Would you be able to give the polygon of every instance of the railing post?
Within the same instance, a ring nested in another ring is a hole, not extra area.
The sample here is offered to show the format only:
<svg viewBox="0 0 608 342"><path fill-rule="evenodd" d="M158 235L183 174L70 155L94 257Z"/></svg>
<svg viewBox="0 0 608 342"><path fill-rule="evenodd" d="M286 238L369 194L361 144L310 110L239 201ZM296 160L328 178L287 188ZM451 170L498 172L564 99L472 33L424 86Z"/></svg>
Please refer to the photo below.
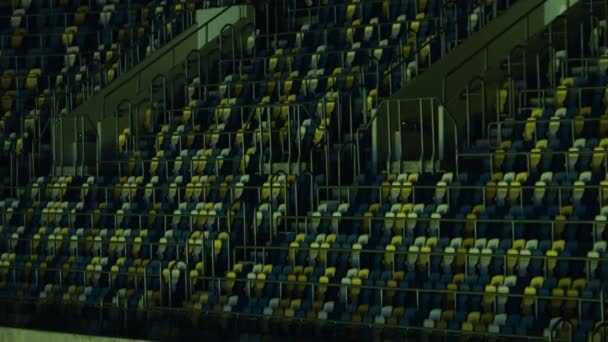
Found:
<svg viewBox="0 0 608 342"><path fill-rule="evenodd" d="M469 255L468 253L464 255L465 267L464 273L465 279L468 279L469 267Z"/></svg>
<svg viewBox="0 0 608 342"><path fill-rule="evenodd" d="M213 239L211 242L211 265L212 277L215 277L215 242Z"/></svg>
<svg viewBox="0 0 608 342"><path fill-rule="evenodd" d="M605 319L605 286L602 286L600 294L600 310L601 322L606 322Z"/></svg>
<svg viewBox="0 0 608 342"><path fill-rule="evenodd" d="M512 218L510 221L511 225L511 229L512 241L515 241L515 222Z"/></svg>
<svg viewBox="0 0 608 342"><path fill-rule="evenodd" d="M418 100L419 106L419 112L420 134L420 173L424 173L424 154L425 150L424 141L424 126L423 109L422 100L420 99Z"/></svg>

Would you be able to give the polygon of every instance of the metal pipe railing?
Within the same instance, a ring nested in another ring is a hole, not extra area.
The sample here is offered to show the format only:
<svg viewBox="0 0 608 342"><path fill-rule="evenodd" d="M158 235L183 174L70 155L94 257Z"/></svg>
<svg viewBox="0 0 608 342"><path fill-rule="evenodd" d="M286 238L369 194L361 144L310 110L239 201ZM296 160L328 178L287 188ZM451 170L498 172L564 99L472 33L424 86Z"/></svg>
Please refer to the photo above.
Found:
<svg viewBox="0 0 608 342"><path fill-rule="evenodd" d="M188 281L196 280L201 281L208 281L211 288L218 293L222 293L222 286L216 288L215 285L219 283L234 282L235 285L240 282L244 283L246 287L259 283L278 285L285 288L289 285L303 286L312 288L324 286L328 288L340 288L377 291L377 293L389 291L394 291L394 293L407 293L420 294L420 293L452 296L485 296L490 295L496 298L500 297L509 299L514 298L522 299L532 295L508 293L485 292L458 290L438 289L403 288L397 287L393 288L371 285L363 285L335 283L323 283L311 281L298 281L259 279L236 278L221 276L211 276L199 275L197 276L189 276ZM112 275L119 276L139 276L137 272L119 272L92 270L79 270L71 269L65 273L81 274L85 279L87 273L91 273L111 279ZM600 303L600 299L578 297L534 295L535 303L539 300L554 300L575 301L583 303L592 303L596 304ZM161 274L156 275L155 272L145 271L148 280L156 278L163 278ZM61 275L65 272L62 268L56 268L48 267L44 272L56 272ZM26 267L17 267L12 265L7 268L14 271L24 269ZM0 267L0 269L8 269L5 267ZM314 290L309 293L316 293ZM417 302L416 306L420 306Z"/></svg>
<svg viewBox="0 0 608 342"><path fill-rule="evenodd" d="M306 215L297 216L285 214L281 214L277 218L283 221L284 233L296 233L315 234L320 229L326 230L325 226L331 220L336 220L338 225L327 228L333 233L340 234L340 230L349 227L349 232L341 234L368 234L376 229L395 234L404 238L413 236L416 230L424 224L428 227L429 237L442 238L442 229L454 224L462 224L467 227L466 237L476 239L487 236L492 237L497 233L501 236L510 235L511 242L520 239L527 225L534 227L545 226L548 230L541 235L548 235L545 240L552 241L561 238L567 226L573 227L577 226L581 230L587 230L588 234L583 240L593 242L602 241L601 232L598 230L604 221L596 221L575 219L562 221L545 219L519 219L467 218L463 219L426 217L388 217L350 216L346 215L337 217ZM103 218L109 218L110 222L104 223L111 226L127 225L145 229L154 224L147 221L149 217L160 221L165 231L173 226L191 230L204 224L200 218L214 218L228 224L231 218L230 213L226 215L205 213L201 211L195 214L189 211L179 214L134 214L127 211L123 213L77 213L65 212L33 213L3 210L1 219L4 226L11 227L30 224L40 218L40 224L61 225L71 229L83 226L93 226L99 224ZM257 232L260 224L268 221L263 217L272 210L259 210L262 205L271 207L268 202L260 202L256 207L256 213L261 213L263 222L258 222L252 226L252 231ZM363 224L354 230L348 222ZM483 224L485 226L483 235L478 235ZM193 223L195 218L199 221L197 226ZM17 218L21 219L15 223L10 223ZM216 221L219 227L220 221ZM401 223L401 227L395 225Z"/></svg>

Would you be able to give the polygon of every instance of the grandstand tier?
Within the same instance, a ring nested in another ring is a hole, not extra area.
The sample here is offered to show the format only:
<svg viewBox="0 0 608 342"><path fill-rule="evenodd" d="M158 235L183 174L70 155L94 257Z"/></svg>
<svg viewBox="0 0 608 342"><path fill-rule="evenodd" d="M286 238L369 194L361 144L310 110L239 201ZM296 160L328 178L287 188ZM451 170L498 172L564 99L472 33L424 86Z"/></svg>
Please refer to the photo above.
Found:
<svg viewBox="0 0 608 342"><path fill-rule="evenodd" d="M309 0L257 3L256 25L241 41L232 34L229 54L220 47L218 60L189 73L168 85L153 85L141 119L108 134L115 138L113 158L80 173L26 168L27 184L14 185L12 167L0 191L0 302L0 324L103 335L111 333L155 340L179 337L251 335L371 338L412 337L416 339L468 338L596 341L604 336L608 198L608 151L606 2L589 0L579 3L584 21L565 10L542 32L543 44L520 47L500 65L488 65L486 71L503 70L499 80L470 75L482 88L462 90L467 106L460 109L434 93L422 98L400 98L394 94L434 65L452 57L467 40L486 33L521 2L505 0ZM0 93L4 115L0 121L0 140L4 157L25 163L41 154L40 145L55 143L42 129L78 106L194 24L196 10L246 3L242 1L20 1L9 15L0 16ZM399 118L380 128L376 120L390 108ZM378 159L377 144L388 145L388 155ZM46 318L65 314L72 322ZM472 105L474 95L482 97L480 106ZM567 39L573 29L581 41ZM415 145L419 158L406 151Z"/></svg>

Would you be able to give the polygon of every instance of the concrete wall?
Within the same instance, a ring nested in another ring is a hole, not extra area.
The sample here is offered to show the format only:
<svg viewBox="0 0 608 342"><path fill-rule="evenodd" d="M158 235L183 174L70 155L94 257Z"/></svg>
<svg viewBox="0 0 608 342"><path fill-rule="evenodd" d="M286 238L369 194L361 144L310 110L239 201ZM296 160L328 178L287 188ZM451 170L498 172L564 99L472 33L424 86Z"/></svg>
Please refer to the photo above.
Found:
<svg viewBox="0 0 608 342"><path fill-rule="evenodd" d="M8 328L0 327L0 342L145 342L142 340L137 340L118 338L111 338L84 335L70 334L31 330Z"/></svg>
<svg viewBox="0 0 608 342"><path fill-rule="evenodd" d="M208 62L218 57L219 31L227 24L234 24L236 30L241 30L252 22L254 15L253 8L248 6L233 6L225 10L221 9L200 10L197 14L197 20L214 19L210 23L198 21L198 25L189 29L178 36L166 46L158 50L134 68L121 76L114 82L63 118L58 119L52 124L56 169L63 165L68 171L71 167L94 166L97 159L97 155L95 139L83 140L81 133L83 127L89 136L99 134L101 141L100 161L115 159L117 133L130 126L133 133L140 127L143 117L136 116L138 109L149 103L150 85L159 74L163 74L171 82L180 77L183 84L184 64L188 55L192 50L199 49ZM126 115L116 116L116 108L123 101L130 101L132 117Z"/></svg>
<svg viewBox="0 0 608 342"><path fill-rule="evenodd" d="M555 18L563 13L571 7L578 3L581 0L548 0L544 5L544 21L546 25L552 22Z"/></svg>
<svg viewBox="0 0 608 342"><path fill-rule="evenodd" d="M218 36L225 24L232 24L236 23L247 14L246 10L247 6L232 6L227 11L222 14L222 20L215 20L209 23L206 29L198 31L198 47L201 48L210 40ZM213 8L209 9L196 11L196 21L199 23L206 23L224 9L222 8ZM254 8L249 8L249 18L253 21L254 12ZM225 33L226 37L227 39L227 33Z"/></svg>

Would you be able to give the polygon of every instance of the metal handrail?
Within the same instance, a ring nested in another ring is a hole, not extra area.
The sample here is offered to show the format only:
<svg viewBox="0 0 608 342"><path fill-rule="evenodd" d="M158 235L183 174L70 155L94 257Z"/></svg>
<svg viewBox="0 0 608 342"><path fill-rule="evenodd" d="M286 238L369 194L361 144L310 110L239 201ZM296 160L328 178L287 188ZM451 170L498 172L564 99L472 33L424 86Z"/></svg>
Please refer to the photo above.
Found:
<svg viewBox="0 0 608 342"><path fill-rule="evenodd" d="M58 17L69 16L73 16L77 14L81 14L85 15L94 14L92 15L110 12L112 13L116 12L114 11L92 10L90 9L85 12L80 12L76 11L68 12L63 11L59 12L52 12L53 8L50 8L51 12L42 14L36 13L26 13L22 15L14 16L16 15L0 15L0 20L5 19L9 19L9 20L13 17L19 17L23 18L22 20L26 18L37 17L52 17L56 16ZM136 12L140 12L142 10L132 9L120 9L123 11L132 13ZM20 26L16 29L21 28Z"/></svg>
<svg viewBox="0 0 608 342"><path fill-rule="evenodd" d="M468 219L464 218L460 219L454 218L432 218L418 217L415 222L440 223L469 223L474 222L477 224L487 223L494 224L510 224L514 226L518 224L543 225L555 225L556 221L545 219L490 219L482 218ZM341 216L336 218L342 221L359 221L384 223L388 220L393 221L406 221L410 219L405 218L401 219L397 218L374 217L356 216ZM324 217L308 215L282 215L280 218L286 221L300 221L309 222L315 220L329 220L333 218L328 216ZM565 224L580 224L589 225L595 227L598 223L597 221L583 220L573 220L561 221ZM0 214L6 215L10 214L15 215L31 215L26 211L9 211L3 208L0 212ZM92 212L86 213L72 213L68 211L64 211L63 216L78 216L89 217L93 215L98 215ZM119 216L132 217L149 217L149 213L136 214L126 212ZM191 214L190 211L185 211L178 216L183 217L197 217L202 216L199 214ZM56 215L52 213L33 212L33 216ZM108 216L115 217L120 214L112 213L106 213L100 212L99 215L104 216ZM178 215L157 213L157 217L175 217ZM223 217L216 215L212 217Z"/></svg>
<svg viewBox="0 0 608 342"><path fill-rule="evenodd" d="M245 86L250 85L265 84L272 81L263 80L231 80L233 81L223 82L225 81L214 83L211 82L202 84L202 83L197 84L193 83L185 85L186 88L191 87L196 89L199 88L205 88L214 87L225 86L229 87L238 84L242 84ZM301 76L300 77L296 77L285 79L271 80L279 84L284 83L288 81L297 82L303 82L311 79L311 77ZM336 76L324 75L322 76L315 76L314 78L318 80L325 80L338 77ZM362 75L376 75L376 72L368 72L362 71ZM354 82L358 81L356 78ZM339 75L343 77L345 75Z"/></svg>
<svg viewBox="0 0 608 342"><path fill-rule="evenodd" d="M268 279L262 280L254 279L199 275L190 277L189 280L194 280L207 281L221 283L232 282L236 283L241 282L245 283L252 287L257 283L262 282L266 284L273 284L282 286L287 285L298 285L314 288L310 293L315 293L314 287L341 288L367 290L376 290L380 292L390 291L396 293L423 293L458 296L481 296L490 295L496 298L520 298L520 299L532 297L532 295L509 293L486 292L444 289L430 289L391 287L386 287L371 285L363 285L335 283L324 283L309 281L272 280ZM71 269L67 272L61 268L56 268L48 267L45 272L70 273L83 274L85 279L87 273L100 275L104 275L110 278L114 275L119 276L141 276L136 272L123 272L79 270ZM540 295L533 295L536 301L541 300L557 300L576 301L580 303L600 303L599 299L591 298L562 296ZM157 276L152 272L146 271L146 279L163 278L159 271ZM8 269L18 270L27 269L24 267L15 267L11 265ZM221 291L222 286L215 288L216 291ZM0 266L0 269L7 268ZM419 306L418 302L415 306Z"/></svg>
<svg viewBox="0 0 608 342"><path fill-rule="evenodd" d="M561 329L562 324L566 322L569 327L570 335L568 339L570 341L574 340L573 339L574 331L574 326L571 320L560 317L556 322L551 328L549 334L550 332L550 336L549 338L551 342L553 342L555 337L554 338L555 330L557 329Z"/></svg>
<svg viewBox="0 0 608 342"><path fill-rule="evenodd" d="M532 122L537 123L545 123L560 122L560 123L564 122L568 123L577 122L598 122L607 119L599 117L581 117L573 118L563 117L559 117L555 119L539 119L530 117L534 120L513 120L511 119L494 124L506 126L516 124L524 124Z"/></svg>
<svg viewBox="0 0 608 342"><path fill-rule="evenodd" d="M150 229L164 232L175 229L182 231L200 231L200 227L208 227L207 231L214 231L218 233L225 232L231 234L232 230L233 220L240 219L246 222L244 215L237 214L233 215L228 210L228 214L222 215L204 215L199 213L195 215L188 212L181 215L163 214L159 213L155 215L155 221L149 224L148 223L149 218L151 217L149 213L141 214L135 214L127 213L121 214L124 220L131 219L136 222L129 222L127 229ZM76 220L80 217L88 219L93 226L94 217L98 216L100 220L105 217L115 218L113 223L107 223L108 226L115 226L112 229L104 228L108 231L119 229L121 225L127 224L123 221L118 222L116 218L116 214L101 213L75 214L68 213L67 224L72 231L68 238L66 234L66 244L79 229L84 229L84 227L73 227L77 224L72 220ZM16 239L12 238L7 238L4 242L8 243L9 250L13 248L12 243L18 241L29 241L30 244L36 241L36 237L28 238L24 238L20 237ZM179 217L181 221L173 222L176 217ZM52 224L49 224L50 233L52 231ZM131 240L130 245L136 243ZM150 248L154 245L147 244ZM210 223L214 227L209 227ZM32 232L36 234L38 230ZM46 215L42 213L41 217ZM180 246L180 243L175 246Z"/></svg>
<svg viewBox="0 0 608 342"><path fill-rule="evenodd" d="M296 253L301 252L312 252L344 253L367 254L373 254L403 256L419 256L444 257L447 255L457 257L480 257L478 258L490 257L493 259L499 259L516 258L520 255L509 255L506 250L501 254L481 254L465 252L459 252L457 248L454 252L441 252L433 251L427 252L421 251L395 250L387 251L389 250L367 249L338 248L330 246L328 248L299 246L295 247L287 246L235 246L235 250L250 250L256 252L260 251L265 256L267 252L280 251L291 251ZM592 257L574 257L558 255L559 256L535 255L526 255L520 257L532 260L540 260L544 261L551 260L561 261L608 262L608 257L590 258ZM31 239L20 239L19 240L31 241Z"/></svg>
<svg viewBox="0 0 608 342"><path fill-rule="evenodd" d="M393 47L400 46L401 42L395 42L385 46L379 46L375 48L361 48L351 49L353 48L335 49L329 50L323 53L329 54L343 52L373 51L379 49L384 49ZM242 56L238 58L229 59L224 59L220 62L226 62L233 63L236 61L244 61L253 62L258 60L267 59L271 58L276 56L258 56L244 57ZM323 32L327 32L335 29L325 28L327 29L313 29L305 31L298 31L287 33L280 33L283 34L292 34L296 35L302 33L314 32L316 31ZM300 53L297 55L298 57L307 56L311 56L317 54L317 52L309 52L305 53ZM380 23L371 26L377 26L379 31L380 27L385 24L387 25L392 23ZM438 18L433 18L426 20L430 22L432 21L436 22ZM255 35L256 38L265 36L263 35ZM276 37L278 35L272 34L270 36ZM413 32L410 28L407 32Z"/></svg>
<svg viewBox="0 0 608 342"><path fill-rule="evenodd" d="M308 29L304 31L300 30L291 30L274 33L262 34L258 34L254 36L257 38L273 37L277 39L285 35L296 35L301 33L306 34L306 33L325 32L334 31L339 30L346 29L346 27L314 27ZM438 17L426 17L422 19L410 19L403 21L398 21L380 22L376 24L367 24L364 26L372 26L377 27L393 25L395 23L400 23L404 25L404 26L412 22L437 21ZM334 5L325 5L325 7L329 7Z"/></svg>
<svg viewBox="0 0 608 342"><path fill-rule="evenodd" d="M410 185L401 184L396 186L391 184L384 185L380 184L376 185L343 185L339 186L317 185L318 190L336 190L343 189L366 190L375 190L379 192L388 189L437 190L435 189L456 190L480 190L487 189L487 185L471 185L449 184L439 186L435 185L421 185L414 183ZM552 190L593 189L603 188L601 185L556 185L548 184L542 186L543 189ZM258 185L254 186L248 185L238 186L235 184L228 184L225 186L198 183L194 186L201 186L210 189L216 189L236 187L247 189L262 189L263 185ZM68 185L64 187L57 183L47 183L39 185L42 193L44 188L49 189L68 190L80 190L84 189L84 185L76 186ZM88 184L88 189L116 189L116 186L129 185L133 185L130 183L107 184L109 185ZM533 190L538 188L535 186L527 185L518 185L517 188L524 190ZM152 189L167 189L171 186L168 183L161 186L153 186ZM146 189L146 183L142 183L138 184L134 183L140 189ZM32 184L21 188L22 190L33 189ZM183 190L189 188L185 186L177 186L176 189ZM0 189L9 189L10 186L0 185ZM511 184L504 187L509 188L513 187ZM131 163L128 161L116 161L118 162ZM144 162L150 162L154 160L143 161ZM501 187L499 184L495 187ZM138 162L143 162L139 159Z"/></svg>
<svg viewBox="0 0 608 342"><path fill-rule="evenodd" d="M118 183L111 185L95 185L97 184L90 185L89 190L110 190L114 191L117 186L126 186L137 185L139 190L143 189L160 190L174 189L179 190L183 190L190 189L190 187L184 186L172 186L173 184L166 183L165 185L148 187L146 183L142 183L138 184L134 183ZM252 189L261 190L267 188L263 185L253 186L245 184L243 185L230 184L225 186L202 183L192 183L195 189L199 187L206 189L212 189L214 190L236 188L241 189ZM81 190L86 189L82 186L69 186L63 187L56 185L49 184L45 189L53 189L70 191L71 190ZM11 187L0 185L0 189L5 188L7 189ZM27 199L23 197L25 195L21 195L21 199ZM32 186L28 186L27 189L32 189ZM41 186L41 192L44 192L43 187ZM41 196L41 198L48 197L46 196Z"/></svg>
<svg viewBox="0 0 608 342"><path fill-rule="evenodd" d="M284 246L240 246L234 246L234 250L252 251L263 255L261 264L266 264L265 259L270 258L267 254L273 252L292 252L296 253L309 252L345 253L363 255L367 254L374 255L415 256L443 257L447 256L468 258L466 257L504 259L506 264L506 259L521 258L532 260L539 260L546 263L548 260L580 262L594 262L601 263L608 262L608 257L576 257L559 255L555 256L541 255L511 255L506 252L488 254L461 252L456 248L454 252L420 251L413 251L396 249L391 251L365 248L359 249L331 247ZM195 246L187 240L183 242L160 242L143 241L137 242L132 240L140 235L130 236L131 240L119 241L112 241L113 233L121 228L106 229L107 233L102 239L94 242L104 245L112 244L120 244L124 250L131 249L136 245L146 249L155 248L160 246L189 248ZM5 242L10 245L22 242L31 244L36 242L42 245L54 244L58 241L65 245L76 242L80 243L86 241L88 237L94 237L102 235L80 236L74 234L60 235L53 236L62 236L63 240L55 240L47 239L52 232L38 238L8 237ZM230 231L214 230L207 230L201 231L197 229L189 231L224 233L231 233ZM206 237L202 233L199 238L207 242L218 237ZM210 218L229 219L226 217L222 217L201 215L202 218ZM60 256L66 253L55 253ZM76 241L71 239L77 237Z"/></svg>
<svg viewBox="0 0 608 342"><path fill-rule="evenodd" d="M595 326L591 334L592 337L595 337L598 333L601 334L602 340L600 341L605 342L608 337L606 333L608 325L608 321L602 320L600 324ZM603 298L604 288L602 288L602 292L601 293ZM602 307L606 306L605 305L604 301L602 301Z"/></svg>
<svg viewBox="0 0 608 342"><path fill-rule="evenodd" d="M27 54L19 55L6 55L0 56L0 60L3 59L17 58L36 57L63 57L72 54L79 56L86 56L90 55L99 50L93 49L92 50L80 51L77 53L68 53L67 51L63 54L55 54L51 53L35 54L28 52ZM66 33L59 33L50 32L46 33L32 33L26 35L29 37L45 37L62 36ZM81 35L89 36L93 36L98 38L101 31L95 32L80 32ZM9 35L0 35L0 39L4 39L12 37Z"/></svg>
<svg viewBox="0 0 608 342"><path fill-rule="evenodd" d="M375 190L379 192L390 189L401 189L424 190L428 190L445 189L446 191L453 190L482 190L487 189L488 185L471 185L449 184L439 186L437 185L419 185L415 183L408 185L402 184L395 186L390 183L386 185L344 185L340 188L360 190ZM552 190L592 189L597 189L603 187L599 185L556 185L549 184L541 186L543 189ZM533 190L539 188L532 185L519 185L515 187L524 190ZM338 186L327 186L319 185L318 188L321 189L337 190ZM503 188L513 188L513 185L508 185ZM504 187L497 184L496 187L499 188Z"/></svg>
<svg viewBox="0 0 608 342"><path fill-rule="evenodd" d="M400 46L401 42L393 42L395 43L390 43L386 46L380 46L373 48L360 47L358 48L339 48L328 50L322 53L328 55L342 53L363 51L368 52L372 52L375 50L392 48ZM222 59L221 62L225 62L232 63L235 61L241 61L254 62L260 60L267 60L271 58L278 57L283 57L281 56L250 56L252 57L247 57L232 59ZM298 53L297 57L303 57L312 56L318 54L322 54L317 52L308 52L304 53ZM426 46L427 45L422 45L421 49ZM414 53L412 51L412 56Z"/></svg>
<svg viewBox="0 0 608 342"><path fill-rule="evenodd" d="M607 119L600 117L594 117L590 118L586 117L568 118L537 119L531 117L524 120L517 120L511 119L504 121L494 122L489 124L489 129L495 125L499 133L500 131L501 133L504 126L508 126L521 125L533 123L536 124L565 123L569 123L571 127L570 133L572 142L576 141L574 125L577 123L598 123ZM461 153L461 157L472 157L476 156L481 157L490 157L494 155L494 152L471 152L468 151ZM528 157L535 152L529 151L516 152L514 151L500 151L500 155L505 155L524 156ZM546 152L555 155L564 155L568 161L569 160L570 152L566 150L562 151L556 151L550 150ZM598 154L598 152L593 151L593 149L577 151L577 154L585 156ZM533 140L535 144L540 140L535 133ZM502 134L499 134L499 141L502 141ZM498 149L498 146L492 146L491 149ZM545 153L545 151L541 151L541 153ZM604 168L608 167L606 164Z"/></svg>
<svg viewBox="0 0 608 342"><path fill-rule="evenodd" d="M569 91L576 90L605 90L605 86L581 86L573 85L575 86L570 86L567 88ZM550 87L540 88L532 88L528 87L528 88L520 90L519 92L522 93L536 93L547 92L555 89Z"/></svg>
<svg viewBox="0 0 608 342"><path fill-rule="evenodd" d="M223 38L225 30L230 30L230 39L232 58L233 69L236 69L236 38L234 25L230 23L226 23L220 30L219 35L219 50L220 58L218 66L218 71L219 79L221 79L222 73L222 61L224 61L223 55L224 51L223 46ZM242 48L242 46L239 47Z"/></svg>
<svg viewBox="0 0 608 342"><path fill-rule="evenodd" d="M279 108L291 105L309 105L318 104L321 100L312 101L310 100L301 100L303 101L289 102L285 101L285 102L276 101L264 104L259 103L245 104L226 105L206 106L194 107L194 108L187 106L179 108L169 109L161 109L162 112L172 113L177 112L181 112L186 109L214 110L220 108L228 108L232 109L245 108L251 108L255 109L260 108Z"/></svg>
<svg viewBox="0 0 608 342"><path fill-rule="evenodd" d="M322 9L327 8L329 9L340 6L345 4L321 4L321 0L318 0L318 4L314 4L310 6L307 5L306 7L298 9L297 6L297 0L293 0L293 9L289 9L292 11L306 11L312 9ZM381 0L363 0L365 1L361 1L354 3L350 3L353 5L357 5L361 6L364 4L371 4L369 3L376 4L381 4L384 2Z"/></svg>
<svg viewBox="0 0 608 342"><path fill-rule="evenodd" d="M246 120L242 112L241 123L241 127L249 125L255 117L257 110L262 109L269 110L267 109L276 108L291 107L296 106L300 107L304 105L315 105L319 103L319 101L302 100L304 101L288 102L281 102L277 101L265 104L247 104L223 105L195 107L194 109L201 110L215 110L223 108L238 109L250 109L250 113ZM181 113L187 109L193 109L192 107L186 106L179 108L174 108L162 109L161 111L165 114L173 115L173 113ZM230 132L223 132L229 135ZM195 115L191 115L193 120ZM153 136L158 136L159 132ZM220 123L216 120L216 124ZM190 134L186 132L183 134ZM324 106L322 110L325 110Z"/></svg>
<svg viewBox="0 0 608 342"><path fill-rule="evenodd" d="M104 213L102 210L98 213L91 212L85 213L72 213L67 210L62 215L66 216L69 218L73 216L76 217L89 217L93 216L106 217L111 217L122 216L126 218L130 217L141 218L147 218L152 215L149 213L140 213L142 214L131 213L127 211L121 214L113 213ZM192 214L190 210L185 210L181 215L158 213L154 214L155 217L164 219L178 217L186 218L193 217L205 217L210 218L210 217L222 219L227 219L233 217L228 214L222 215L218 214L214 215L201 215L200 212L196 214ZM3 209L0 213L6 215L10 214L15 215L21 215L26 216L30 214L26 211L15 211L11 212ZM31 217L57 215L53 213L44 213L40 211L32 213ZM116 210L122 210L121 208Z"/></svg>
<svg viewBox="0 0 608 342"><path fill-rule="evenodd" d="M520 152L516 151L501 151L499 152L464 152L460 153L460 157L493 157L499 154L502 156L524 156L549 154L555 156L555 155L560 156L560 155L567 156L573 152L565 151L541 150L541 152L523 151ZM592 150L588 150L578 151L575 153L580 156L589 156L594 155L599 153ZM600 153L604 154L608 154L608 150Z"/></svg>

